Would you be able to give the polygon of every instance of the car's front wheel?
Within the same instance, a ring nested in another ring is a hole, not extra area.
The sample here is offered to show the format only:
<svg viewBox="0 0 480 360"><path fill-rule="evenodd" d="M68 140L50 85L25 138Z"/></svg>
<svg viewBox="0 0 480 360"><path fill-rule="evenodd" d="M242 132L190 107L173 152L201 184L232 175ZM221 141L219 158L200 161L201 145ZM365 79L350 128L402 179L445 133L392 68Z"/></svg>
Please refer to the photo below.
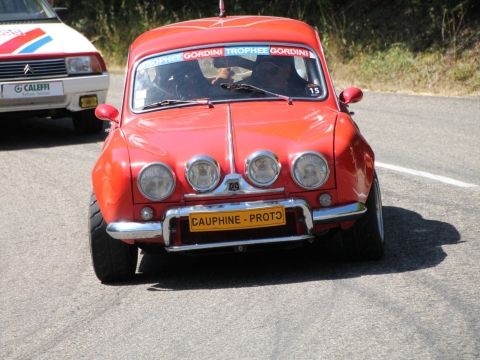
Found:
<svg viewBox="0 0 480 360"><path fill-rule="evenodd" d="M107 225L99 208L94 194L92 194L89 209L89 224L90 246L91 256L95 273L99 280L106 282L122 281L127 280L133 277L135 273L137 264L138 252L137 246L128 244L110 237L106 231Z"/></svg>
<svg viewBox="0 0 480 360"><path fill-rule="evenodd" d="M366 203L367 211L349 230L343 231L342 235L343 241L343 247L347 258L354 260L378 260L382 258L384 254L384 248L385 244L382 206L379 182L375 173L369 196Z"/></svg>
<svg viewBox="0 0 480 360"><path fill-rule="evenodd" d="M84 110L77 112L72 112L72 119L75 131L81 134L88 134L99 133L102 131L104 122L96 117L93 109L87 109L89 110Z"/></svg>

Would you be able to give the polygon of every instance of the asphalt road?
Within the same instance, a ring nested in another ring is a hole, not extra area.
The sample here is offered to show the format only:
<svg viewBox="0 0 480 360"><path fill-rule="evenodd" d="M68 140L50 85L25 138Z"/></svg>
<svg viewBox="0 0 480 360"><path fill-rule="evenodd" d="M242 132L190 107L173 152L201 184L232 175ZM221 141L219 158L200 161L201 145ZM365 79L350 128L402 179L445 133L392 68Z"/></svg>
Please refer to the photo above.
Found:
<svg viewBox="0 0 480 360"><path fill-rule="evenodd" d="M139 274L133 282L114 286L100 284L93 273L88 247L87 208L90 191L90 171L101 147L101 137L76 136L68 120L50 121L27 119L15 122L0 122L0 359L305 359L480 359L480 185L480 165L480 98L453 98L367 93L362 102L351 107L364 134L376 150L383 198L387 245L386 258L379 262L343 262L305 249L239 256L176 257L144 256L140 259ZM113 76L110 102L119 104L122 78ZM439 175L470 184L466 187L451 184ZM415 175L404 168L425 172ZM387 164L402 167L393 171Z"/></svg>

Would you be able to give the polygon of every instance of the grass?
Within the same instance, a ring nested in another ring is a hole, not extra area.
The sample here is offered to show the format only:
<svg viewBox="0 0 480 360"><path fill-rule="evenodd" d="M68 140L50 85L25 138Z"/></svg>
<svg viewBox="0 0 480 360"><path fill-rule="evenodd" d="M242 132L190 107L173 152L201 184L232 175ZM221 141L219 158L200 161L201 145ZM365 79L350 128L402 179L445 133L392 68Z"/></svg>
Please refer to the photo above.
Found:
<svg viewBox="0 0 480 360"><path fill-rule="evenodd" d="M346 50L346 46L339 40L328 38L324 45L328 64L337 90L350 86L356 86L366 90L375 91L430 94L448 96L480 96L480 43L460 53L456 51L434 50L414 53L402 44L393 44L385 50L370 51L352 46ZM116 42L110 42L110 47L102 49L107 59L111 71L123 71L125 63L125 46L116 48L111 46Z"/></svg>
<svg viewBox="0 0 480 360"><path fill-rule="evenodd" d="M394 44L385 50L371 52L359 50L352 56L348 57L342 56L340 51L326 47L326 56L337 88L343 88L351 85L374 91L421 93L450 96L480 96L480 43L473 48L460 54L453 55L453 51L432 50L424 52L414 53L400 44Z"/></svg>

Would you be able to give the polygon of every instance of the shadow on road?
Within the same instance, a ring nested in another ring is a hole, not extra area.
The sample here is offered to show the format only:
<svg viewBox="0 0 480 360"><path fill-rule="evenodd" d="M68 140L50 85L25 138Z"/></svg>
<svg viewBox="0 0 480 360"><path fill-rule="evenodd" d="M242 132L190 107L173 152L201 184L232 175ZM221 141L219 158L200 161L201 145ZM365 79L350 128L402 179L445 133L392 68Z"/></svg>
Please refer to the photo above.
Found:
<svg viewBox="0 0 480 360"><path fill-rule="evenodd" d="M72 123L71 118L51 119L27 118L13 118L2 121L2 129L0 132L0 151L5 150L18 150L79 144L103 141L107 134L103 130L100 134L86 135L82 135L75 133Z"/></svg>
<svg viewBox="0 0 480 360"><path fill-rule="evenodd" d="M424 219L419 213L396 207L384 207L385 231L388 243L384 260L376 262L351 262L336 260L325 248L307 247L284 251L223 255L193 256L158 255L144 254L140 264L140 272L133 282L118 284L124 285L152 284L148 290L153 291L229 288L234 287L247 287L360 277L366 275L377 275L419 270L436 266L444 260L447 255L442 249L442 245L455 244L460 241L460 235L453 225L444 222Z"/></svg>

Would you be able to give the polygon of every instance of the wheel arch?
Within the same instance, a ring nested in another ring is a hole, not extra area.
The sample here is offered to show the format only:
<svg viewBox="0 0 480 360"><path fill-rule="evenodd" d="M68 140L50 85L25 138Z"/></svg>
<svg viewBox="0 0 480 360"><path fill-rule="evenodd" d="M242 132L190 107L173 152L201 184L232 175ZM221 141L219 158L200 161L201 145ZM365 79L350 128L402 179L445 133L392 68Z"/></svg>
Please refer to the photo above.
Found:
<svg viewBox="0 0 480 360"><path fill-rule="evenodd" d="M100 209L107 224L113 221L129 221L133 220L133 199L130 161L127 144L120 129L114 129L107 138L101 154L93 168L92 177L93 192L95 195Z"/></svg>
<svg viewBox="0 0 480 360"><path fill-rule="evenodd" d="M357 202L366 203L374 178L374 155L373 150L361 134L358 127L347 113L340 112L337 118L335 126L334 154L335 162L335 172L339 203Z"/></svg>

